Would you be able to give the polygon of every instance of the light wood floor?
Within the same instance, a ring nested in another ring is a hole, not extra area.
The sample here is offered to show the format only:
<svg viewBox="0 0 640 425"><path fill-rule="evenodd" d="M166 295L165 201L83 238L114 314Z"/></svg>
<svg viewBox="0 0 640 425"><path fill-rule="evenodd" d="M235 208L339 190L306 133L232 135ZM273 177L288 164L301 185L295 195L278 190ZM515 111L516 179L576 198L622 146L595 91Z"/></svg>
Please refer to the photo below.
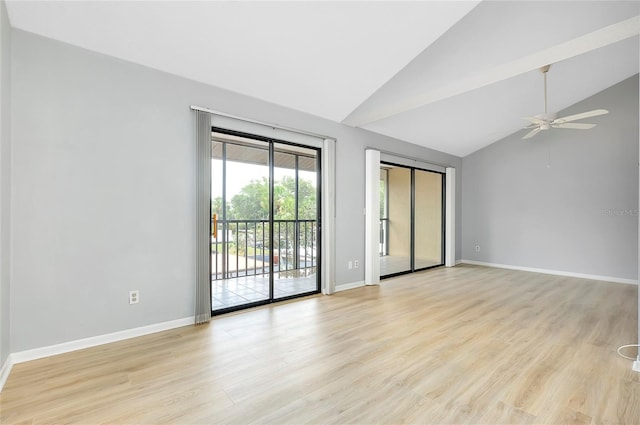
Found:
<svg viewBox="0 0 640 425"><path fill-rule="evenodd" d="M383 281L379 287L368 287L217 317L207 326L184 328L22 364L15 366L0 397L0 423L154 423L386 424L405 423L434 424L533 424L640 424L640 374L631 370L631 362L616 355L616 348L637 339L637 286L470 266L460 266L453 269L442 268Z"/></svg>

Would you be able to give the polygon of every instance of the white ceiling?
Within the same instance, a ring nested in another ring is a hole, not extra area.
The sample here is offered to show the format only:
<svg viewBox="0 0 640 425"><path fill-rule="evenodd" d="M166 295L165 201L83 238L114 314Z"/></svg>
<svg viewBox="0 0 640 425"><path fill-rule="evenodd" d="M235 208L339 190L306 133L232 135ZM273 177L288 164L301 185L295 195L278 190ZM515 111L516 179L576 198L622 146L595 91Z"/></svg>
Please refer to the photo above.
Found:
<svg viewBox="0 0 640 425"><path fill-rule="evenodd" d="M554 63L549 74L549 109L561 110L639 72L638 35L640 28L640 1L473 1L244 2L124 1L44 1L8 0L7 9L13 27L340 122L460 156L464 156L514 132L525 124L520 117L542 112L542 76L536 69L548 63Z"/></svg>

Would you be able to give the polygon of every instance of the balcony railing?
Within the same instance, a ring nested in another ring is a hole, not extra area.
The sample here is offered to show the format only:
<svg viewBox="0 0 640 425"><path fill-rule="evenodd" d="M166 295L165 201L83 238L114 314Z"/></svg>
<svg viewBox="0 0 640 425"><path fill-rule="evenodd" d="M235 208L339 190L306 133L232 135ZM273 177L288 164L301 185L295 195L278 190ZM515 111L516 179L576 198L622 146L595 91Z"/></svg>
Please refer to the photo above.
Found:
<svg viewBox="0 0 640 425"><path fill-rule="evenodd" d="M270 259L272 248L269 244L270 236L270 224L268 220L217 220L217 238L212 237L212 263L211 268L212 280L226 279L236 277L266 274L270 272ZM273 227L273 270L280 272L295 270L305 273L311 273L315 270L317 259L317 225L316 220L273 220Z"/></svg>

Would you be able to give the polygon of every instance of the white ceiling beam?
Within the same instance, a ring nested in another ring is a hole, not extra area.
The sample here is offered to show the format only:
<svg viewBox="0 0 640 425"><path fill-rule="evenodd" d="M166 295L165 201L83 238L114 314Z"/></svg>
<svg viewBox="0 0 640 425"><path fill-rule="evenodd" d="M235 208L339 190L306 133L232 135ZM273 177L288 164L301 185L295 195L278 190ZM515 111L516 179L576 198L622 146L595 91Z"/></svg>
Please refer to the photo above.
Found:
<svg viewBox="0 0 640 425"><path fill-rule="evenodd" d="M539 68L545 65L556 63L623 40L636 36L640 33L640 15L634 17L600 29L552 47L490 69L477 75L437 89L429 92L416 95L367 113L355 114L343 121L345 124L356 127L360 127L448 98L508 79Z"/></svg>

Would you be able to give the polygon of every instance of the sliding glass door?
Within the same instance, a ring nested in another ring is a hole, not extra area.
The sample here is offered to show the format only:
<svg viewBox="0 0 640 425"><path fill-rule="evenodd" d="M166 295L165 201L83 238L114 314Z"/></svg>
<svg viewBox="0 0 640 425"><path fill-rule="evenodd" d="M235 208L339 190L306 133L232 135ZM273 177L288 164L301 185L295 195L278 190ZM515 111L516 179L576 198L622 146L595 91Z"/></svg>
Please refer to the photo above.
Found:
<svg viewBox="0 0 640 425"><path fill-rule="evenodd" d="M411 271L411 213L412 209L411 202L412 198L411 181L411 169L392 165L384 165L387 182L386 215L384 219L387 231L386 240L387 255L382 257L380 265L381 276L390 275Z"/></svg>
<svg viewBox="0 0 640 425"><path fill-rule="evenodd" d="M443 188L444 174L414 169L414 191L415 195L414 210L414 228L413 232L414 248L414 269L418 270L444 264L443 233L444 224L443 217Z"/></svg>
<svg viewBox="0 0 640 425"><path fill-rule="evenodd" d="M444 264L443 234L444 230L443 209L444 175L441 173L386 163L382 163L381 168L380 192L381 208L380 239L380 274L382 278L424 269Z"/></svg>
<svg viewBox="0 0 640 425"><path fill-rule="evenodd" d="M212 149L212 187L211 200L212 222L211 267L212 295L212 313L217 314L298 296L319 292L319 214L320 185L319 150L258 137L221 130L213 132Z"/></svg>

